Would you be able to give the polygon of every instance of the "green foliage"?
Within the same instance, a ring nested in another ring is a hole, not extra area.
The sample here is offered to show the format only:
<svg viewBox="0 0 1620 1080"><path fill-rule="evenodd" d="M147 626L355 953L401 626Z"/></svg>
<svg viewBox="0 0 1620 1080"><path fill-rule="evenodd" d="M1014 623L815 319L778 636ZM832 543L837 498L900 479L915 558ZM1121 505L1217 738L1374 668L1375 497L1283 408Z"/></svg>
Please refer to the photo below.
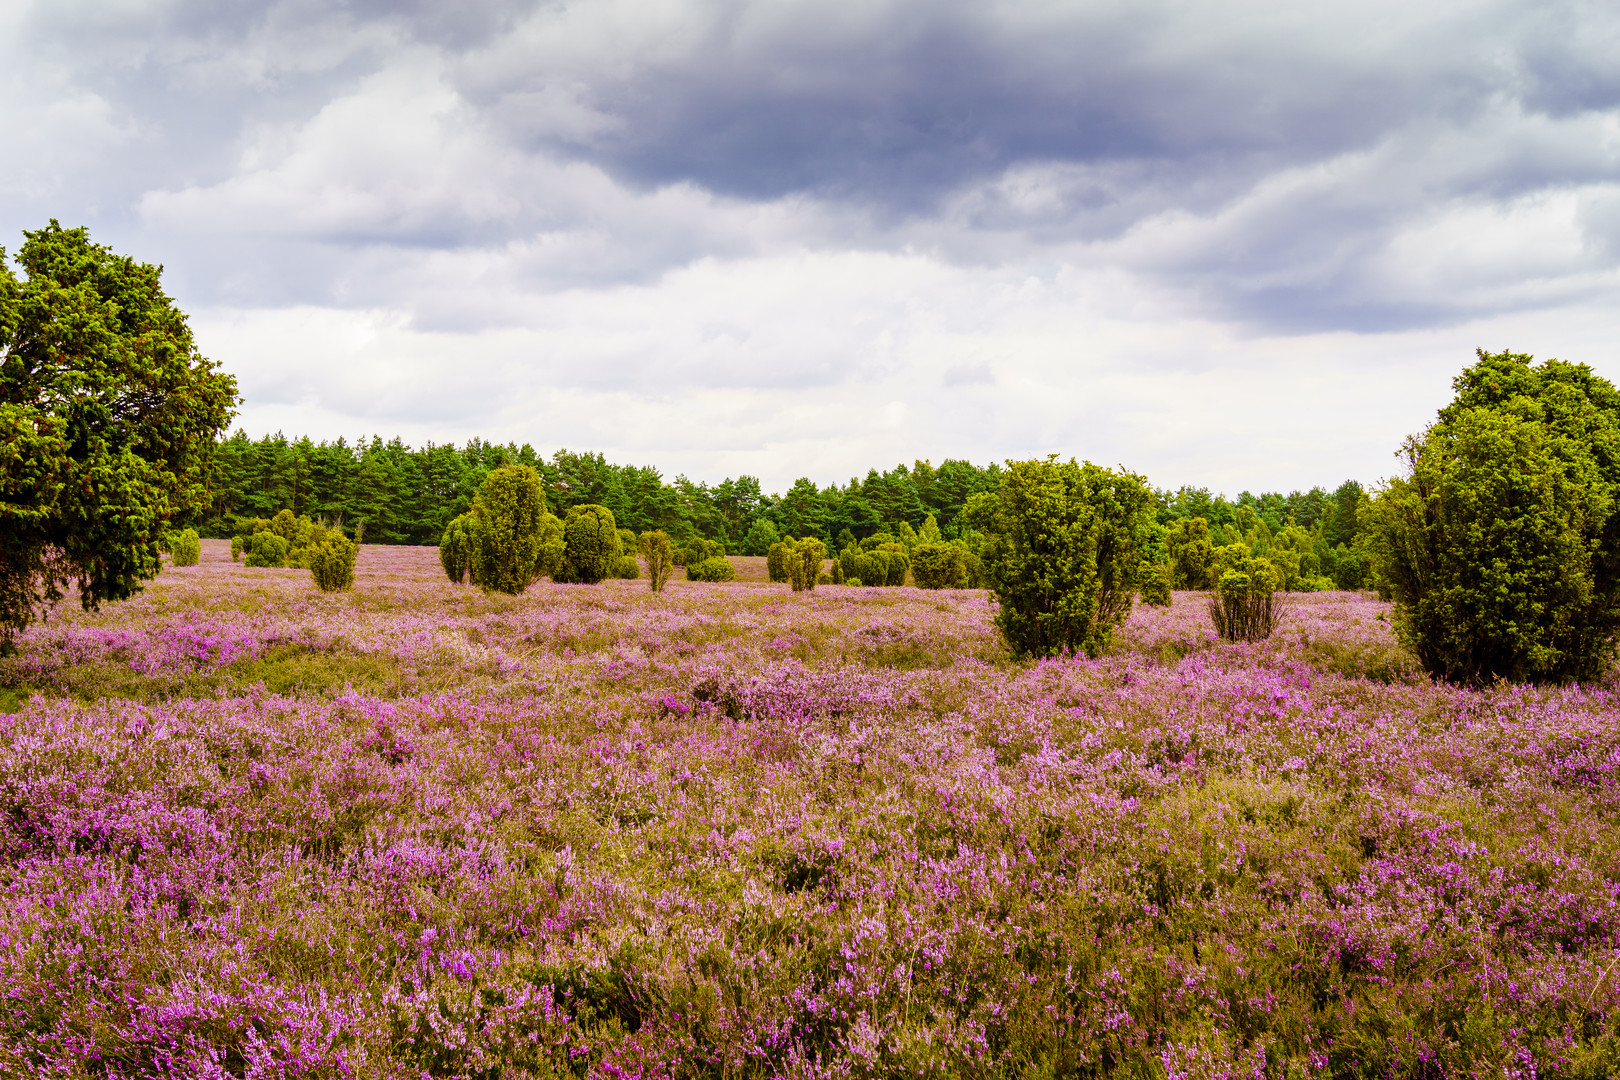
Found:
<svg viewBox="0 0 1620 1080"><path fill-rule="evenodd" d="M1169 606L1172 600L1172 582L1174 571L1170 565L1144 561L1139 569L1138 578L1139 594L1143 603L1152 606L1160 607Z"/></svg>
<svg viewBox="0 0 1620 1080"><path fill-rule="evenodd" d="M315 583L320 590L327 592L342 591L351 588L358 547L338 530L329 530L315 543L310 545L307 563Z"/></svg>
<svg viewBox="0 0 1620 1080"><path fill-rule="evenodd" d="M230 551L233 562L240 561L242 555L244 543L244 537L237 535L231 537L230 546Z"/></svg>
<svg viewBox="0 0 1620 1080"><path fill-rule="evenodd" d="M729 560L723 556L715 556L686 567L687 579L691 581L706 582L723 582L735 580L736 575L735 570Z"/></svg>
<svg viewBox="0 0 1620 1080"><path fill-rule="evenodd" d="M957 538L949 542L962 551L965 565L965 588L980 589L986 587L983 559L978 550L984 539L980 534L974 532L967 536Z"/></svg>
<svg viewBox="0 0 1620 1080"><path fill-rule="evenodd" d="M790 584L794 592L813 591L822 576L822 565L828 555L825 546L819 539L806 538L798 541L794 546L786 561Z"/></svg>
<svg viewBox="0 0 1620 1080"><path fill-rule="evenodd" d="M726 553L724 545L718 541L700 536L693 536L676 550L676 565L689 566L717 557L723 557Z"/></svg>
<svg viewBox="0 0 1620 1080"><path fill-rule="evenodd" d="M753 556L767 555L773 545L779 542L781 538L775 525L766 518L758 518L749 528L742 541L741 554Z"/></svg>
<svg viewBox="0 0 1620 1080"><path fill-rule="evenodd" d="M661 530L644 531L637 540L641 557L646 563L651 588L654 593L661 593L672 575L674 562L674 553L670 539L666 533Z"/></svg>
<svg viewBox="0 0 1620 1080"><path fill-rule="evenodd" d="M17 261L27 276L20 281L0 254L0 651L73 581L87 610L130 596L161 569L158 546L170 520L202 511L208 502L204 479L211 447L235 409L236 384L197 352L185 317L160 288L160 270L92 243L85 229L63 229L54 219L47 228L26 233Z"/></svg>
<svg viewBox="0 0 1620 1080"><path fill-rule="evenodd" d="M1356 590L1364 587L1368 579L1368 561L1359 548L1342 547L1334 551L1335 560L1332 575L1335 587L1342 590Z"/></svg>
<svg viewBox="0 0 1620 1080"><path fill-rule="evenodd" d="M289 545L283 537L276 533L268 531L262 531L253 534L246 539L244 547L245 555L244 564L249 567L278 568L285 566Z"/></svg>
<svg viewBox="0 0 1620 1080"><path fill-rule="evenodd" d="M1411 475L1391 480L1363 510L1363 541L1374 575L1394 596L1396 633L1431 674L1451 682L1480 686L1493 680L1558 682L1598 679L1612 664L1620 621L1620 523L1614 509L1620 481L1620 393L1584 366L1549 361L1537 368L1525 354L1483 354L1455 381L1458 397L1423 436L1408 439L1404 451Z"/></svg>
<svg viewBox="0 0 1620 1080"><path fill-rule="evenodd" d="M885 544L872 555L886 555L886 571L883 583L890 586L904 586L910 566L910 560L903 545L897 542Z"/></svg>
<svg viewBox="0 0 1620 1080"><path fill-rule="evenodd" d="M1220 638L1237 641L1251 641L1262 640L1270 636L1275 626L1277 611L1275 596L1278 580L1276 569L1268 560L1253 558L1244 561L1240 566L1225 570L1217 583L1216 594L1208 603L1211 617Z"/></svg>
<svg viewBox="0 0 1620 1080"><path fill-rule="evenodd" d="M619 556L614 565L614 577L625 580L634 580L640 578L641 564L634 553L624 553ZM628 530L620 530L621 534Z"/></svg>
<svg viewBox="0 0 1620 1080"><path fill-rule="evenodd" d="M985 534L985 567L989 585L1000 605L995 621L1016 656L1067 655L1082 649L1093 657L1100 653L1116 627L1129 613L1137 582L1143 540L1151 525L1151 496L1143 477L1083 463L1057 461L1055 455L1045 460L1009 462L997 492L974 497L965 514L971 524Z"/></svg>
<svg viewBox="0 0 1620 1080"><path fill-rule="evenodd" d="M912 552L911 569L917 586L926 589L960 588L965 586L967 577L967 566L963 549L957 545L925 542L918 545Z"/></svg>
<svg viewBox="0 0 1620 1080"><path fill-rule="evenodd" d="M789 536L771 546L767 555L767 571L769 580L773 583L787 583L792 579L789 564L795 550L796 542L793 537Z"/></svg>
<svg viewBox="0 0 1620 1080"><path fill-rule="evenodd" d="M466 579L472 566L472 515L468 513L454 518L446 527L441 537L438 550L441 564L451 583L460 584Z"/></svg>
<svg viewBox="0 0 1620 1080"><path fill-rule="evenodd" d="M1216 577L1216 558L1208 521L1200 516L1174 522L1165 532L1164 543L1172 571L1172 584L1174 588L1200 590L1212 588Z"/></svg>
<svg viewBox="0 0 1620 1080"><path fill-rule="evenodd" d="M571 508L564 522L565 550L563 564L555 580L573 583L597 584L615 572L620 556L618 531L612 512L603 506L588 504Z"/></svg>
<svg viewBox="0 0 1620 1080"><path fill-rule="evenodd" d="M200 560L200 543L198 535L194 529L188 528L169 535L169 543L173 566L196 566Z"/></svg>
<svg viewBox="0 0 1620 1080"><path fill-rule="evenodd" d="M942 536L935 514L928 514L922 525L917 531L918 544L936 544L942 542Z"/></svg>
<svg viewBox="0 0 1620 1080"><path fill-rule="evenodd" d="M531 466L507 465L491 471L485 479L473 506L471 526L471 564L474 581L485 590L515 595L522 592L532 580L540 551L541 526L546 507L539 476ZM617 555L617 540L615 536L612 548Z"/></svg>
<svg viewBox="0 0 1620 1080"><path fill-rule="evenodd" d="M562 519L547 511L541 518L538 552L531 580L544 575L558 581L566 554L565 528Z"/></svg>

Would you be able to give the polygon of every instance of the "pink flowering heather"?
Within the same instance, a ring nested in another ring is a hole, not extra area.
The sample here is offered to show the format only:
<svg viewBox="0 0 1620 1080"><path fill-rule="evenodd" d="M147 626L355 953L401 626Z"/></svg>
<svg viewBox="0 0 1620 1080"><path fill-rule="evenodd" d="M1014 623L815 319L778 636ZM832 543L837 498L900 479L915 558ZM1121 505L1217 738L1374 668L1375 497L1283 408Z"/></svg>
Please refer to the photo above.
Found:
<svg viewBox="0 0 1620 1080"><path fill-rule="evenodd" d="M445 582L432 549L363 548L352 594L320 594L305 571L246 569L208 540L199 566L166 570L143 596L91 616L64 608L23 636L0 681L31 692L17 713L1 714L0 1075L55 1077L1060 1077L1605 1077L1620 1073L1620 706L1610 686L1464 691L1426 681L1390 637L1383 605L1351 594L1290 595L1274 638L1241 646L1216 640L1200 596L1135 612L1105 657L1013 665L996 638L985 593L672 581L662 596L633 580L490 596Z"/></svg>

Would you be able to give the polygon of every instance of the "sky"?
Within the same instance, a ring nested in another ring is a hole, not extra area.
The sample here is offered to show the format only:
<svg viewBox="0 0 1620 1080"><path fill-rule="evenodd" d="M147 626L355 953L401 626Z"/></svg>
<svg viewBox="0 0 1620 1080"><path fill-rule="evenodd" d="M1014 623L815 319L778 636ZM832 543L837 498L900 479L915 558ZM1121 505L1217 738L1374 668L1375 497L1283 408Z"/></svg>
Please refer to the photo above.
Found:
<svg viewBox="0 0 1620 1080"><path fill-rule="evenodd" d="M990 461L1060 454L1143 473L1154 485L1284 491L1396 475L1400 440L1428 424L1478 347L1579 361L1620 382L1620 5L1604 2L1096 2L532 0L12 0L0 6L0 244L54 219L165 270L165 287L189 316L202 352L237 377L248 433L530 443L544 454L563 447L710 482L747 473L780 492L800 475L825 485L916 459Z"/></svg>

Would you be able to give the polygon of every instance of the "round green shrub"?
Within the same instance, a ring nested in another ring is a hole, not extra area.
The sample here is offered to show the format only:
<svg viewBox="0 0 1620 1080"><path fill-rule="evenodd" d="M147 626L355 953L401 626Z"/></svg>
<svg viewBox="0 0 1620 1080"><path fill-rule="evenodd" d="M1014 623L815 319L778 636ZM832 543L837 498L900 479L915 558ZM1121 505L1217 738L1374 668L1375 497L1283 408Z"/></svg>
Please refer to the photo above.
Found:
<svg viewBox="0 0 1620 1080"><path fill-rule="evenodd" d="M352 587L354 567L358 549L355 544L336 530L331 530L320 540L309 547L306 559L314 582L320 590L330 592L346 590Z"/></svg>
<svg viewBox="0 0 1620 1080"><path fill-rule="evenodd" d="M564 536L565 546L563 564L555 580L586 584L597 584L614 573L620 557L619 538L614 516L605 506L585 504L571 508L564 522Z"/></svg>
<svg viewBox="0 0 1620 1080"><path fill-rule="evenodd" d="M231 555L233 562L241 560L244 543L244 538L240 535L236 535L231 538L230 549Z"/></svg>
<svg viewBox="0 0 1620 1080"><path fill-rule="evenodd" d="M913 550L911 568L917 587L927 589L962 588L966 582L966 563L963 551L954 545L939 543L921 543Z"/></svg>
<svg viewBox="0 0 1620 1080"><path fill-rule="evenodd" d="M197 565L200 560L200 541L195 529L188 528L170 536L170 547L173 566L188 566Z"/></svg>
<svg viewBox="0 0 1620 1080"><path fill-rule="evenodd" d="M521 465L507 465L491 470L474 501L471 528L471 562L474 579L483 590L515 595L522 592L531 581L539 552L542 517L546 509L540 477L534 468Z"/></svg>
<svg viewBox="0 0 1620 1080"><path fill-rule="evenodd" d="M686 568L688 581L711 582L725 582L734 580L736 576L735 567L723 556L715 556L695 564L689 564Z"/></svg>
<svg viewBox="0 0 1620 1080"><path fill-rule="evenodd" d="M1160 564L1144 561L1139 571L1139 594L1143 603L1150 606L1162 607L1169 606L1172 601L1172 580L1175 570L1170 564Z"/></svg>
<svg viewBox="0 0 1620 1080"><path fill-rule="evenodd" d="M464 513L451 520L441 536L438 550L442 566L451 583L460 584L465 580L472 566L472 514Z"/></svg>
<svg viewBox="0 0 1620 1080"><path fill-rule="evenodd" d="M256 532L246 540L244 547L245 554L244 565L251 567L279 568L284 566L288 549L288 543L283 537L273 531Z"/></svg>
<svg viewBox="0 0 1620 1080"><path fill-rule="evenodd" d="M641 570L640 563L635 554L622 554L618 559L615 565L615 576L620 579L629 580L639 579ZM629 530L621 530L622 533Z"/></svg>
<svg viewBox="0 0 1620 1080"><path fill-rule="evenodd" d="M545 576L557 580L562 568L566 549L563 520L548 512L541 517L539 550L533 572L535 578Z"/></svg>
<svg viewBox="0 0 1620 1080"><path fill-rule="evenodd" d="M1084 463L1058 461L1054 455L1048 459L1008 463L996 492L973 495L965 510L968 523L983 533L985 575L1000 607L994 619L1015 657L1065 655L1081 650L1094 657L1107 645L1116 626L1128 616L1136 589L1144 543L1152 527L1152 494L1143 477Z"/></svg>

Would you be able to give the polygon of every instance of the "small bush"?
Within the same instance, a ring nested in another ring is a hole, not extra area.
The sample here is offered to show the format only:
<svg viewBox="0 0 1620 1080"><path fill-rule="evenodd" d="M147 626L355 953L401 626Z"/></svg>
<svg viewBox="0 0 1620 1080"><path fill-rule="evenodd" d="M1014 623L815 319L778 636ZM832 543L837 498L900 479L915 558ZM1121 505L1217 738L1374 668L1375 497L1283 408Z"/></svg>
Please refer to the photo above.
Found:
<svg viewBox="0 0 1620 1080"><path fill-rule="evenodd" d="M767 556L767 568L769 580L773 583L787 583L791 581L791 574L789 563L795 550L796 541L791 536L770 546Z"/></svg>
<svg viewBox="0 0 1620 1080"><path fill-rule="evenodd" d="M715 557L723 557L726 553L724 545L718 541L699 536L694 536L678 548L675 561L676 565L691 566Z"/></svg>
<svg viewBox="0 0 1620 1080"><path fill-rule="evenodd" d="M564 524L565 547L563 565L553 580L596 585L615 572L621 555L618 532L612 512L602 505L584 504L570 509Z"/></svg>
<svg viewBox="0 0 1620 1080"><path fill-rule="evenodd" d="M1336 558L1333 573L1333 579L1335 587L1342 590L1356 590L1364 587L1368 578L1368 565L1365 556L1356 548L1342 547L1335 552Z"/></svg>
<svg viewBox="0 0 1620 1080"><path fill-rule="evenodd" d="M1277 615L1275 595L1277 575L1271 564L1264 559L1249 559L1241 569L1226 570L1217 583L1216 594L1209 602L1211 618L1220 637L1235 641L1257 641L1269 637L1275 626Z"/></svg>
<svg viewBox="0 0 1620 1080"><path fill-rule="evenodd" d="M472 514L465 513L453 519L443 532L439 545L439 555L443 569L451 583L460 584L466 579L472 566Z"/></svg>
<svg viewBox="0 0 1620 1080"><path fill-rule="evenodd" d="M737 575L729 560L722 556L716 556L686 567L687 579L691 581L716 582L733 581Z"/></svg>
<svg viewBox="0 0 1620 1080"><path fill-rule="evenodd" d="M1139 594L1143 603L1151 606L1162 607L1169 606L1172 600L1171 587L1175 569L1168 564L1156 564L1144 561L1139 571Z"/></svg>
<svg viewBox="0 0 1620 1080"><path fill-rule="evenodd" d="M530 466L508 465L499 467L488 474L474 502L471 526L471 569L476 582L482 589L516 595L522 592L532 580L539 553L542 516L547 512L539 474ZM616 556L617 542L615 536L613 547Z"/></svg>
<svg viewBox="0 0 1620 1080"><path fill-rule="evenodd" d="M563 565L566 553L565 529L562 519L548 512L541 516L538 553L532 574L534 579L543 576L557 580Z"/></svg>
<svg viewBox="0 0 1620 1080"><path fill-rule="evenodd" d="M1094 657L1107 645L1116 626L1128 616L1136 589L1143 548L1152 526L1152 494L1143 477L1074 461L1062 462L1050 459L1008 463L996 492L972 495L965 510L968 522L984 534L985 572L999 606L995 620L1015 657L1065 655L1081 650Z"/></svg>
<svg viewBox="0 0 1620 1080"><path fill-rule="evenodd" d="M940 543L921 543L913 550L911 564L912 573L919 588L929 589L960 588L965 585L967 572L966 561L962 549L953 545Z"/></svg>
<svg viewBox="0 0 1620 1080"><path fill-rule="evenodd" d="M244 547L245 556L244 560L245 566L254 567L279 568L285 565L288 548L288 542L279 534L270 531L256 532L246 540Z"/></svg>
<svg viewBox="0 0 1620 1080"><path fill-rule="evenodd" d="M641 568L640 563L635 554L621 554L615 564L614 577L625 580L637 580L640 576Z"/></svg>
<svg viewBox="0 0 1620 1080"><path fill-rule="evenodd" d="M819 539L807 538L798 541L787 559L789 582L794 592L813 591L820 579L826 554L826 547Z"/></svg>
<svg viewBox="0 0 1620 1080"><path fill-rule="evenodd" d="M319 589L326 592L342 591L351 588L353 583L353 572L358 549L356 545L336 530L330 530L320 541L309 548L306 560L314 581Z"/></svg>
<svg viewBox="0 0 1620 1080"><path fill-rule="evenodd" d="M172 564L176 566L196 566L200 560L200 543L198 535L194 529L188 528L169 536Z"/></svg>
<svg viewBox="0 0 1620 1080"><path fill-rule="evenodd" d="M663 530L642 532L638 540L638 546L642 557L647 565L651 589L655 593L661 593L673 572L674 554L670 538Z"/></svg>
<svg viewBox="0 0 1620 1080"><path fill-rule="evenodd" d="M885 572L881 582L892 587L904 586L910 567L910 559L903 545L898 542L886 542L878 550L871 553L874 557L883 556L885 561Z"/></svg>
<svg viewBox="0 0 1620 1080"><path fill-rule="evenodd" d="M244 538L239 535L231 537L230 550L233 562L240 561L243 552Z"/></svg>

